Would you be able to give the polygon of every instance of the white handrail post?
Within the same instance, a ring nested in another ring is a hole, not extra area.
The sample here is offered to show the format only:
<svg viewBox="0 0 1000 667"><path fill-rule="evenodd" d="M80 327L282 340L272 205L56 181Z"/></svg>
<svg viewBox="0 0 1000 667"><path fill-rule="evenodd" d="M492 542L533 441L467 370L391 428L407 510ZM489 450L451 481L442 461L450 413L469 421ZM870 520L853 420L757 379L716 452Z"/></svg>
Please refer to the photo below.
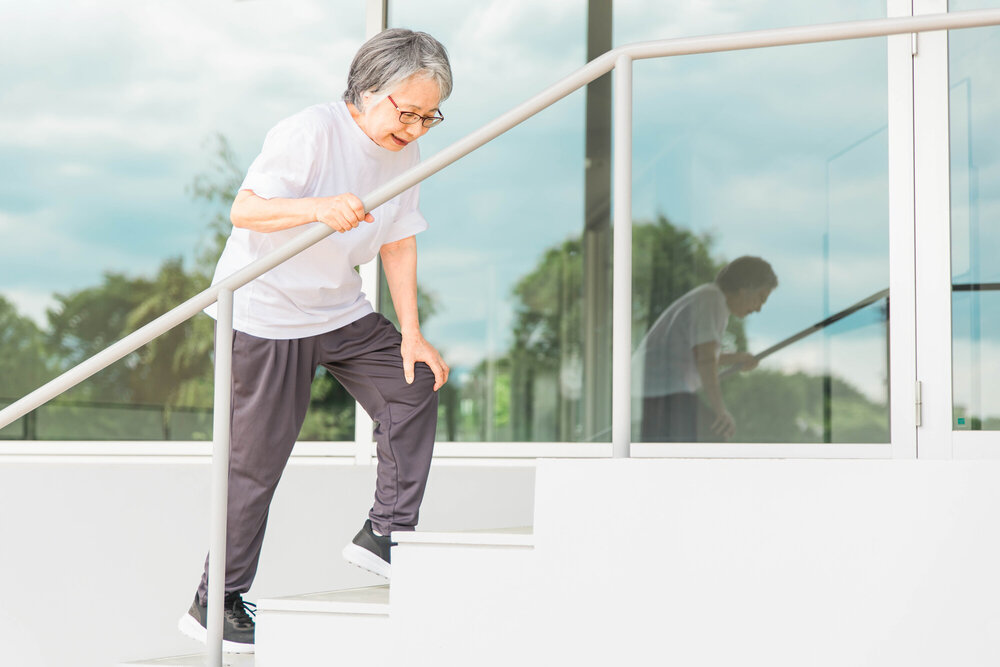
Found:
<svg viewBox="0 0 1000 667"><path fill-rule="evenodd" d="M630 454L631 422L631 343L632 262L632 58L628 55L619 55L615 65L614 112L613 197L614 201L613 256L612 427L612 448L614 458L627 458Z"/></svg>
<svg viewBox="0 0 1000 667"><path fill-rule="evenodd" d="M207 649L207 664L211 667L223 667L223 622L224 614L227 512L230 440L233 328L233 290L224 288L218 294L215 354L211 512L208 590Z"/></svg>

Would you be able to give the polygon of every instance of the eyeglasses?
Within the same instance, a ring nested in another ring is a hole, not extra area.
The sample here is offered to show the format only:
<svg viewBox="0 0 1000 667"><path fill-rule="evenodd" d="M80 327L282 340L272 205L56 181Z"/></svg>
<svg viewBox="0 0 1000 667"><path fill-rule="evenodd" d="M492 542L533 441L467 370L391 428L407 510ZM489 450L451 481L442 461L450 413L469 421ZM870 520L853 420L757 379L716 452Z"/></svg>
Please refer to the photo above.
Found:
<svg viewBox="0 0 1000 667"><path fill-rule="evenodd" d="M388 96L389 100L399 113L399 122L409 125L421 122L422 126L426 128L431 128L441 123L444 119L443 115L439 111L437 116L423 116L414 112L400 110L398 106L392 98Z"/></svg>

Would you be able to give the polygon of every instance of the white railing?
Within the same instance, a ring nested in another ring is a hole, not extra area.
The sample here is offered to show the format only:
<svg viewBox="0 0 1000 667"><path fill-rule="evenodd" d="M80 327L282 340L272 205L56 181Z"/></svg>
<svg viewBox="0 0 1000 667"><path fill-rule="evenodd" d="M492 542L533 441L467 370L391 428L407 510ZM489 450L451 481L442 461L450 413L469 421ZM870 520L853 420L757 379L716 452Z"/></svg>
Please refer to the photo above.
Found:
<svg viewBox="0 0 1000 667"><path fill-rule="evenodd" d="M1000 8L913 17L891 18L645 42L622 46L605 53L557 83L362 198L366 212L376 208L566 96L616 68L614 94L614 208L612 438L614 457L629 456L630 436L631 302L631 222L632 68L633 60L887 36L901 34L1000 25ZM209 594L208 655L211 667L221 667L229 444L229 414L232 343L232 298L235 290L333 233L326 225L316 225L288 243L204 291L0 411L0 429L197 314L218 301L216 345L211 527Z"/></svg>

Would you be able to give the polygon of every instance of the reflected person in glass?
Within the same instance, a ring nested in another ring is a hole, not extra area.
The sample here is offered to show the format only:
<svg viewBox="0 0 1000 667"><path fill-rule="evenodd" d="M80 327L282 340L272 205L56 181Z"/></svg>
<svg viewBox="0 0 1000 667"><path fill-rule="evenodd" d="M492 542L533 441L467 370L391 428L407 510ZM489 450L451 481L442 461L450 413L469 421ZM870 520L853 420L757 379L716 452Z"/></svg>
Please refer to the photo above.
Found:
<svg viewBox="0 0 1000 667"><path fill-rule="evenodd" d="M227 526L224 649L235 652L253 652L255 623L242 598L255 579L270 503L306 415L316 369L322 365L343 385L377 423L374 433L378 459L374 503L362 528L342 552L345 560L388 579L390 572L390 532L414 530L428 477L436 429L438 390L448 379L449 367L421 334L417 309L416 235L429 226L418 208L418 185L368 212L360 199L420 162L416 141L443 118L439 106L451 93L452 75L445 47L428 34L393 28L382 32L361 46L351 64L343 100L315 105L278 123L267 135L236 196L231 211L233 229L215 273L216 283L317 225L327 225L335 232L234 293L232 442ZM355 268L379 255L402 331L374 310L362 291L361 279ZM207 565L189 612L179 622L182 632L205 642L208 581ZM309 521L312 530L323 522Z"/></svg>
<svg viewBox="0 0 1000 667"><path fill-rule="evenodd" d="M771 265L759 257L743 256L727 264L718 274L714 282L697 287L676 300L659 316L638 346L633 356L633 380L642 398L641 441L646 442L695 442L700 440L723 441L731 439L736 431L736 424L723 399L719 376L720 367L736 366L741 370L752 370L758 363L754 356L745 352L728 353L720 351L730 316L741 318L759 311L778 282ZM699 390L708 404L710 415L698 395Z"/></svg>

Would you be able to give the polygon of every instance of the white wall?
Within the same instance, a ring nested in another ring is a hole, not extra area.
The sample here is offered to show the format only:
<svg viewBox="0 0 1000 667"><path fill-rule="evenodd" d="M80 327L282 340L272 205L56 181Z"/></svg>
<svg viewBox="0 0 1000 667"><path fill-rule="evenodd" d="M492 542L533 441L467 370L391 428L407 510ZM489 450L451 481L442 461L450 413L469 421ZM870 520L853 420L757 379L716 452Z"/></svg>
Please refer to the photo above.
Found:
<svg viewBox="0 0 1000 667"><path fill-rule="evenodd" d="M858 461L622 460L618 461L539 461L536 487L535 553L544 591L536 592L536 606L546 609L541 654L565 664L659 664L714 667L721 665L765 665L769 667L941 667L991 667L1000 663L1000 461Z"/></svg>
<svg viewBox="0 0 1000 667"><path fill-rule="evenodd" d="M106 667L119 661L197 652L200 646L178 634L176 622L189 606L199 578L208 543L209 466L207 459L154 459L138 457L134 460L63 460L24 462L0 459L0 664L22 667ZM274 499L258 577L247 599L381 583L380 579L344 564L339 551L361 526L372 501L375 467L292 461ZM433 530L530 525L532 519L534 474L533 466L495 467L434 464L419 527Z"/></svg>
<svg viewBox="0 0 1000 667"><path fill-rule="evenodd" d="M505 549L403 541L397 549L391 605L391 652L411 667L475 664L479 667L506 667L513 664L593 666L618 665L662 665L692 667L994 667L1000 664L1000 487L1000 461L972 461L630 460L546 460L538 463L532 548Z"/></svg>

